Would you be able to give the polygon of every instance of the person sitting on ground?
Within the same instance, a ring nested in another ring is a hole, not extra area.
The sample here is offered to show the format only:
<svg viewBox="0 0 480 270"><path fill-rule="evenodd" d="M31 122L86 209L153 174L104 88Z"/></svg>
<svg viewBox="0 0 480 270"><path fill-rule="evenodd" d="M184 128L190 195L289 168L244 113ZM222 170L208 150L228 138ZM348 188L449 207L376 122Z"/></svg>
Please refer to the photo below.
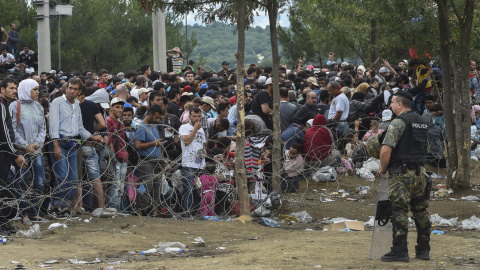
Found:
<svg viewBox="0 0 480 270"><path fill-rule="evenodd" d="M303 174L305 163L303 158L300 153L302 149L300 144L295 143L290 146L290 150L286 150L285 153L286 159L284 164L284 168L286 177L281 183L282 188L283 192L288 193L295 192L299 190L299 181L304 179Z"/></svg>
<svg viewBox="0 0 480 270"><path fill-rule="evenodd" d="M333 163L339 154L338 150L332 149L333 141L333 137L329 129L326 128L326 124L327 122L325 116L321 115L315 116L312 127L307 130L305 134L304 151L307 168L311 170L310 172L323 166L327 166Z"/></svg>
<svg viewBox="0 0 480 270"><path fill-rule="evenodd" d="M430 112L432 114L433 118L433 123L441 128L444 138L446 138L445 122L443 114L443 108L440 104L436 104L431 107Z"/></svg>

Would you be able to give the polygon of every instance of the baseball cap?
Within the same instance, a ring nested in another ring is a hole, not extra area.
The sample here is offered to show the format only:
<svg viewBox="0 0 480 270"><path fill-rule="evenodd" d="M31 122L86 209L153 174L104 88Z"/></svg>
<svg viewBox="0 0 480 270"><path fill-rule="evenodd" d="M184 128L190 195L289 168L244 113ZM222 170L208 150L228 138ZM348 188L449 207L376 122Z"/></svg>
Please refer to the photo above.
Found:
<svg viewBox="0 0 480 270"><path fill-rule="evenodd" d="M313 120L315 119L309 119L306 123L312 126L313 126Z"/></svg>
<svg viewBox="0 0 480 270"><path fill-rule="evenodd" d="M231 96L233 97L230 97L228 101L231 106L232 104L232 106L236 104L236 96Z"/></svg>
<svg viewBox="0 0 480 270"><path fill-rule="evenodd" d="M202 102L209 104L213 109L216 109L214 105L214 102L212 98L207 96L206 96L202 98Z"/></svg>
<svg viewBox="0 0 480 270"><path fill-rule="evenodd" d="M154 91L150 88L142 88L138 90L138 94L139 96L144 93L148 93L152 91Z"/></svg>
<svg viewBox="0 0 480 270"><path fill-rule="evenodd" d="M309 65L308 64L307 69L314 69L314 66L313 65Z"/></svg>
<svg viewBox="0 0 480 270"><path fill-rule="evenodd" d="M267 77L265 76L260 76L258 79L258 83L261 84L265 84L265 83L267 79Z"/></svg>
<svg viewBox="0 0 480 270"><path fill-rule="evenodd" d="M272 79L273 78L268 78L265 83L265 85L272 85L273 84Z"/></svg>
<svg viewBox="0 0 480 270"><path fill-rule="evenodd" d="M230 64L226 61L224 61L223 60L222 65L228 65Z"/></svg>
<svg viewBox="0 0 480 270"><path fill-rule="evenodd" d="M133 108L133 106L131 104L127 103L125 103L124 106L124 108L129 107Z"/></svg>
<svg viewBox="0 0 480 270"><path fill-rule="evenodd" d="M123 106L125 103L126 102L121 99L117 97L116 97L112 99L110 103L110 106L114 106L115 104L122 103Z"/></svg>
<svg viewBox="0 0 480 270"><path fill-rule="evenodd" d="M386 67L382 67L381 69L380 67L379 73L388 73L391 71Z"/></svg>
<svg viewBox="0 0 480 270"><path fill-rule="evenodd" d="M410 93L403 90L398 90L397 92L392 95L395 96L400 96L409 100L409 101L413 101L413 98L411 94Z"/></svg>
<svg viewBox="0 0 480 270"><path fill-rule="evenodd" d="M385 109L382 113L382 121L387 121L391 120L393 112L392 114L392 111L389 109Z"/></svg>
<svg viewBox="0 0 480 270"><path fill-rule="evenodd" d="M191 96L194 94L191 92L183 92L181 96Z"/></svg>
<svg viewBox="0 0 480 270"><path fill-rule="evenodd" d="M307 83L311 83L316 86L318 86L317 79L314 77L310 77L307 79Z"/></svg>

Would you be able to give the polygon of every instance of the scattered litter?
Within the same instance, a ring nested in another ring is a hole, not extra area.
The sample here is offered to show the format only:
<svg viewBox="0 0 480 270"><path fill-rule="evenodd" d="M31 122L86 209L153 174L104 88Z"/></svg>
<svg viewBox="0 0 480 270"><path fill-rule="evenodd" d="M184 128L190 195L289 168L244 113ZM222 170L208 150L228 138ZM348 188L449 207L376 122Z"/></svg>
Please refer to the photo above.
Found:
<svg viewBox="0 0 480 270"><path fill-rule="evenodd" d="M12 264L20 264L20 262L16 261L11 261Z"/></svg>
<svg viewBox="0 0 480 270"><path fill-rule="evenodd" d="M297 222L306 223L311 222L313 220L311 216L305 211L300 211L302 212L292 213L289 215L294 217L299 221Z"/></svg>
<svg viewBox="0 0 480 270"><path fill-rule="evenodd" d="M443 231L439 230L434 230L433 229L432 234L437 234L441 235L445 234Z"/></svg>
<svg viewBox="0 0 480 270"><path fill-rule="evenodd" d="M279 215L278 217L282 220L288 222L298 222L298 221L297 217L291 216L293 215Z"/></svg>
<svg viewBox="0 0 480 270"><path fill-rule="evenodd" d="M370 157L367 161L363 162L362 169L365 169L370 172L378 172L380 169L380 160L372 157Z"/></svg>
<svg viewBox="0 0 480 270"><path fill-rule="evenodd" d="M314 265L313 268L322 268L322 266L320 265Z"/></svg>
<svg viewBox="0 0 480 270"><path fill-rule="evenodd" d="M457 226L458 222L458 218L452 218L448 220L444 218L443 218L437 214L434 214L430 216L430 220L433 225L438 226L450 226L452 227Z"/></svg>
<svg viewBox="0 0 480 270"><path fill-rule="evenodd" d="M217 221L221 221L220 220L217 216L205 216L201 219L206 220Z"/></svg>
<svg viewBox="0 0 480 270"><path fill-rule="evenodd" d="M80 261L76 259L68 259L67 262L69 262L73 264L94 264L103 262L99 259L97 257L95 260L88 262L90 261Z"/></svg>
<svg viewBox="0 0 480 270"><path fill-rule="evenodd" d="M35 239L41 239L42 237L39 224L34 224L33 226L28 229L30 230L21 230L17 231L16 236L19 237L23 237Z"/></svg>
<svg viewBox="0 0 480 270"><path fill-rule="evenodd" d="M128 251L128 254L132 255L138 253L135 251Z"/></svg>
<svg viewBox="0 0 480 270"><path fill-rule="evenodd" d="M26 269L26 267L22 266L24 265L18 264L17 267L16 265L14 269Z"/></svg>
<svg viewBox="0 0 480 270"><path fill-rule="evenodd" d="M215 249L220 250L226 250L226 247L218 247Z"/></svg>
<svg viewBox="0 0 480 270"><path fill-rule="evenodd" d="M480 219L475 216L472 216L471 218L464 220L460 222L460 226L459 227L463 229L473 229L480 230Z"/></svg>
<svg viewBox="0 0 480 270"><path fill-rule="evenodd" d="M256 237L250 237L249 240L258 240L258 239L257 235Z"/></svg>
<svg viewBox="0 0 480 270"><path fill-rule="evenodd" d="M346 191L343 189L338 190L339 193L344 193Z"/></svg>
<svg viewBox="0 0 480 270"><path fill-rule="evenodd" d="M347 229L357 231L364 231L364 222L355 220L351 220L341 217L337 217L339 218L334 218L330 220L323 220L322 223L324 223L329 224L323 227L329 231L334 231Z"/></svg>
<svg viewBox="0 0 480 270"><path fill-rule="evenodd" d="M375 180L375 176L368 170L364 168L361 168L357 170L356 173L358 175L362 178L368 181L373 182Z"/></svg>
<svg viewBox="0 0 480 270"><path fill-rule="evenodd" d="M168 253L182 253L184 250L180 248L176 247L169 247L164 250L164 251Z"/></svg>
<svg viewBox="0 0 480 270"><path fill-rule="evenodd" d="M85 221L83 222L88 223L92 220L92 217L88 219L83 220Z"/></svg>
<svg viewBox="0 0 480 270"><path fill-rule="evenodd" d="M368 193L368 191L366 190L361 190L359 193L359 195L367 195Z"/></svg>
<svg viewBox="0 0 480 270"><path fill-rule="evenodd" d="M145 255L157 253L159 251L155 248L152 248L141 252L141 255Z"/></svg>
<svg viewBox="0 0 480 270"><path fill-rule="evenodd" d="M187 246L180 242L160 242L157 246L157 251L160 252L166 251L169 248L174 248L185 249L186 247ZM199 241L197 242L201 242L203 241Z"/></svg>
<svg viewBox="0 0 480 270"><path fill-rule="evenodd" d="M460 200L465 201L480 201L480 198L476 196L472 196L472 195L470 196L464 196L460 198Z"/></svg>
<svg viewBox="0 0 480 270"><path fill-rule="evenodd" d="M272 227L277 227L279 226L277 221L274 220L269 218L262 218L262 223L267 226Z"/></svg>
<svg viewBox="0 0 480 270"><path fill-rule="evenodd" d="M92 216L94 217L105 218L109 218L117 215L118 214L117 209L113 208L97 208L92 212Z"/></svg>
<svg viewBox="0 0 480 270"><path fill-rule="evenodd" d="M53 230L57 228L64 227L62 228L66 228L68 227L67 224L63 223L64 224L60 223L53 223L49 225L48 230Z"/></svg>
<svg viewBox="0 0 480 270"><path fill-rule="evenodd" d="M369 220L370 221L365 222L364 225L365 227L369 228L374 226L375 224L375 220L374 216L371 216Z"/></svg>
<svg viewBox="0 0 480 270"><path fill-rule="evenodd" d="M205 241L202 237L198 237L194 239L194 241L201 242L205 242Z"/></svg>
<svg viewBox="0 0 480 270"><path fill-rule="evenodd" d="M353 231L352 230L348 228L345 228L341 231L349 232Z"/></svg>
<svg viewBox="0 0 480 270"><path fill-rule="evenodd" d="M315 231L313 229L307 228L306 227L305 231Z"/></svg>
<svg viewBox="0 0 480 270"><path fill-rule="evenodd" d="M44 262L44 264L50 264L61 263L57 260L52 260Z"/></svg>
<svg viewBox="0 0 480 270"><path fill-rule="evenodd" d="M329 166L324 166L326 167L322 167L315 172L312 176L312 180L313 180L316 182L332 182L336 181L337 177L337 173L336 171L333 167Z"/></svg>

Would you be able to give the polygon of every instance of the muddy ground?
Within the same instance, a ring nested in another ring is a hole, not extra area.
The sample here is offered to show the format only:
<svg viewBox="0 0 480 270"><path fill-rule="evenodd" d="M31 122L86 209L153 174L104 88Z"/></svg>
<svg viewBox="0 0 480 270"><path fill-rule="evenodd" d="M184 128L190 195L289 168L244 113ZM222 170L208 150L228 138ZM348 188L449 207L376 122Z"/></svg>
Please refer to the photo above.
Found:
<svg viewBox="0 0 480 270"><path fill-rule="evenodd" d="M341 176L338 183L301 183L301 193L283 196L283 205L276 215L306 210L315 220L311 223L281 224L277 229L261 225L256 221L243 223L239 221L192 221L132 216L109 219L92 219L90 223L79 221L66 221L69 227L56 229L53 233L47 231L48 223L41 225L43 234L40 240L13 238L10 244L0 246L0 269L13 269L19 263L28 269L46 269L39 266L47 261L56 260L59 262L51 265L52 269L313 269L317 268L332 269L440 269L480 268L480 231L454 228L435 228L444 231L445 235L432 235L431 261L414 260L415 230L413 226L409 235L410 263L386 263L376 260L369 260L369 254L372 234L372 230L347 232L337 231L322 231L324 218L342 217L366 222L374 214L378 180L372 183L355 176ZM455 201L436 197L430 204L430 214L438 214L446 219L456 217L462 220L474 215L480 216L480 202ZM191 246L183 254L165 254L150 256L139 255L140 251L149 249L159 242L178 241ZM334 202L322 203L318 192L326 188L328 193L343 189L351 194L347 197L357 201L348 201L344 198L333 198ZM449 198L458 198L468 195L480 196L480 177L476 169L472 173L472 191L452 193ZM366 196L360 196L354 191L358 185L371 186L372 190ZM65 261L69 259L76 259L80 261L94 261L98 257L102 263L80 265ZM195 237L202 237L205 241L205 247L191 245ZM445 183L445 179L436 179L434 184ZM436 171L437 174L445 175L445 171ZM82 215L83 220L90 217Z"/></svg>

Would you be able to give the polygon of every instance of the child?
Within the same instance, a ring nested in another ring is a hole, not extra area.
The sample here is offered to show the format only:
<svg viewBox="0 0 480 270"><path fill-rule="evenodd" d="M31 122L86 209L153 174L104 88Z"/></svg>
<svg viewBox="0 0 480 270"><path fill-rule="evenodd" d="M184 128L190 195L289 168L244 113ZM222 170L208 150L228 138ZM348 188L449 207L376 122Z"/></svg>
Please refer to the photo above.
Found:
<svg viewBox="0 0 480 270"><path fill-rule="evenodd" d="M379 124L377 120L372 120L371 123L370 127L371 129L364 135L363 140L365 142L372 136L382 133L385 130L379 129Z"/></svg>
<svg viewBox="0 0 480 270"><path fill-rule="evenodd" d="M295 143L291 145L290 150L286 150L286 159L284 165L286 175L286 179L281 183L282 189L285 193L290 193L295 192L299 190L299 181L304 178L302 174L304 169L305 163L303 157L299 154L302 148L299 144Z"/></svg>
<svg viewBox="0 0 480 270"><path fill-rule="evenodd" d="M340 160L341 164L337 169L336 168L337 173L341 173L348 172L349 175L353 176L355 173L352 164L349 160L348 156L347 155L347 151L344 149L341 150L342 155Z"/></svg>
<svg viewBox="0 0 480 270"><path fill-rule="evenodd" d="M217 165L209 163L205 168L205 173L200 176L198 180L199 180L201 187L202 201L201 216L215 216L214 210L215 204L215 192L217 184L217 180L214 175L216 166Z"/></svg>
<svg viewBox="0 0 480 270"><path fill-rule="evenodd" d="M184 111L181 116L180 118L180 122L183 124L187 124L189 120L189 110L193 107L193 103L191 102L186 102L184 106Z"/></svg>

